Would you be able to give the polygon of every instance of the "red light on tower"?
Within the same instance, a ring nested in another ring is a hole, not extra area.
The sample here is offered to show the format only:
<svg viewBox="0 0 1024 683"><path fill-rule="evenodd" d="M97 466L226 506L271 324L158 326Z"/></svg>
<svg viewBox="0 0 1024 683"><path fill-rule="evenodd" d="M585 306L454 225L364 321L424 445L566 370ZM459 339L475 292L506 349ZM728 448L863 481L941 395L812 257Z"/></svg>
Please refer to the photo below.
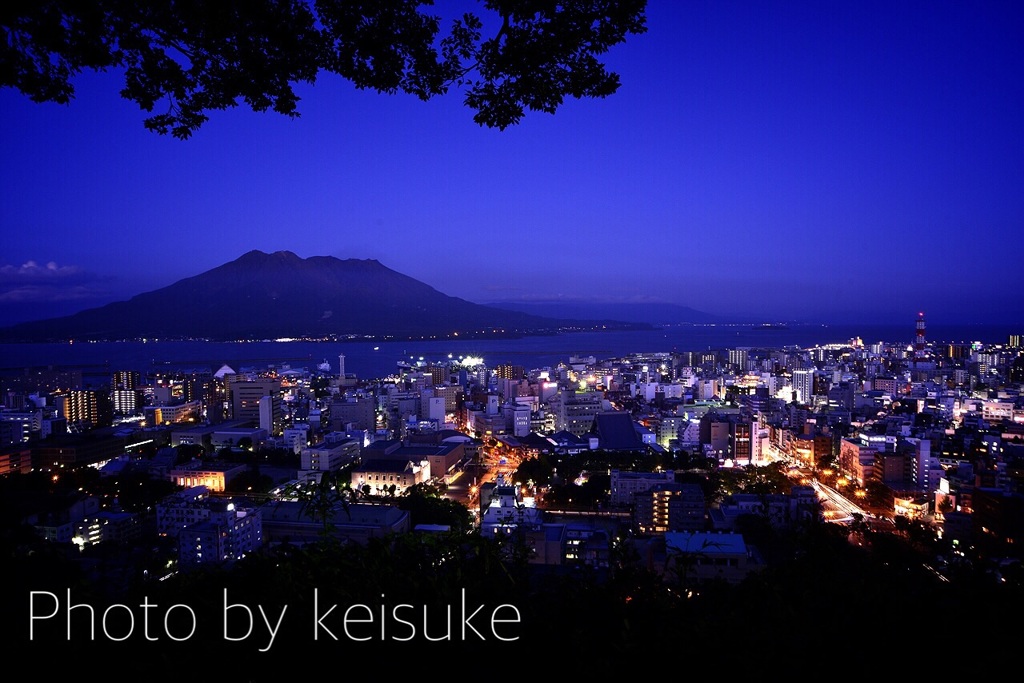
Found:
<svg viewBox="0 0 1024 683"><path fill-rule="evenodd" d="M915 347L916 355L922 355L926 347L925 340L925 321L923 312L919 312L916 324L916 332Z"/></svg>

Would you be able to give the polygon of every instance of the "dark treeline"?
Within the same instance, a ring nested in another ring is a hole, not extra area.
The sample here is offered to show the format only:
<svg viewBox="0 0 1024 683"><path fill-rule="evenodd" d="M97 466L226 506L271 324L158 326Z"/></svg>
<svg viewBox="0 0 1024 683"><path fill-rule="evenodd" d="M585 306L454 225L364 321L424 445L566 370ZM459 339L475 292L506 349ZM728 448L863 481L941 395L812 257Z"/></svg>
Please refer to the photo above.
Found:
<svg viewBox="0 0 1024 683"><path fill-rule="evenodd" d="M696 584L681 562L654 573L627 539L618 539L609 568L547 567L529 563L523 545L513 537L492 539L470 534L406 534L361 545L326 541L301 547L279 545L225 567L204 567L159 581L144 575L118 577L115 570L104 575L13 528L4 534L3 621L8 652L31 658L38 673L69 674L87 668L148 681L221 674L224 680L259 681L308 670L312 662L322 662L339 673L412 674L430 669L474 677L490 667L525 667L524 673L589 675L650 665L651 657L681 670L699 660L732 672L827 663L871 647L922 648L949 669L961 665L971 651L1003 652L1021 637L1018 616L1024 603L1020 582L969 567L943 581L925 565L920 551L900 535L863 533L863 543L851 542L846 526L814 523L789 531L747 530L774 548L768 566L738 584Z"/></svg>

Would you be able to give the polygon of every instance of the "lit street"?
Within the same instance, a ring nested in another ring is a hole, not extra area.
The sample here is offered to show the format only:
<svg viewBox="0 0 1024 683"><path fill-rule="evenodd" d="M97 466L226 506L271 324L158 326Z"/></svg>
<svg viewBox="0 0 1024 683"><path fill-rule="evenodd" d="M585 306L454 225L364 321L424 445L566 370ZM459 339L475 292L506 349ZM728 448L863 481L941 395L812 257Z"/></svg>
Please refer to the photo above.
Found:
<svg viewBox="0 0 1024 683"><path fill-rule="evenodd" d="M859 514L866 520L871 517L870 513L858 506L831 487L815 480L811 483L822 503L826 517L829 521L841 522L850 521L854 514Z"/></svg>

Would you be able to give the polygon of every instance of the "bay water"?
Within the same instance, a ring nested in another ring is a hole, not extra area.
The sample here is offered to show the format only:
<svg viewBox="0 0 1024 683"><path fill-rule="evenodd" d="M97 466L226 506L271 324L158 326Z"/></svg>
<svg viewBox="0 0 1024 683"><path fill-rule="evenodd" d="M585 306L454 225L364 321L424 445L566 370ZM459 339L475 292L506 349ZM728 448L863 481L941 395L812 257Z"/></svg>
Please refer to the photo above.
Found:
<svg viewBox="0 0 1024 683"><path fill-rule="evenodd" d="M399 362L438 362L470 356L481 358L487 367L503 364L521 365L527 370L550 367L569 361L570 356L593 356L597 359L618 358L637 353L699 351L738 348L810 348L821 345L844 344L857 337L867 345L876 343L913 344L916 331L913 322L905 326L800 324L777 326L741 324L676 325L649 330L580 332L519 338L428 341L244 341L234 342L149 340L143 341L0 344L0 374L19 374L29 368L81 369L84 377L109 378L110 371L135 370L145 375L157 372L216 371L226 364L236 371L271 367L313 370L323 363L329 364L332 374L338 373L343 354L346 373L362 379L382 378L396 373ZM928 327L925 339L934 343L955 343L1006 344L1010 335L1023 332L1012 325Z"/></svg>

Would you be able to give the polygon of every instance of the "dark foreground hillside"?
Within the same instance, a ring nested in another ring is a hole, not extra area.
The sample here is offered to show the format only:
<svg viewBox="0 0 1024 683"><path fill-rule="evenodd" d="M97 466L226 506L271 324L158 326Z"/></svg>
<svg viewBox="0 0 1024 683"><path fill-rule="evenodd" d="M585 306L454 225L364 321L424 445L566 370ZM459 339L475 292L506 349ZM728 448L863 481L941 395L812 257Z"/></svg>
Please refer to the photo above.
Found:
<svg viewBox="0 0 1024 683"><path fill-rule="evenodd" d="M409 535L364 546L327 544L299 548L283 546L225 568L203 569L159 581L137 576L118 581L87 579L78 564L9 532L4 541L3 637L8 656L29 662L32 671L46 678L108 673L121 680L189 680L268 681L302 677L361 678L426 675L459 678L585 676L666 667L683 675L697 670L725 676L826 666L834 668L849 657L862 662L878 649L921 652L920 671L950 672L976 660L978 653L1008 653L1019 644L1024 596L1018 583L969 574L946 583L922 567L909 547L895 540L872 544L873 551L849 543L841 527L822 525L802 531L783 559L739 585L694 585L681 573L657 576L645 570L623 545L614 569L599 572L585 568L550 570L525 563L513 544L474 536Z"/></svg>

